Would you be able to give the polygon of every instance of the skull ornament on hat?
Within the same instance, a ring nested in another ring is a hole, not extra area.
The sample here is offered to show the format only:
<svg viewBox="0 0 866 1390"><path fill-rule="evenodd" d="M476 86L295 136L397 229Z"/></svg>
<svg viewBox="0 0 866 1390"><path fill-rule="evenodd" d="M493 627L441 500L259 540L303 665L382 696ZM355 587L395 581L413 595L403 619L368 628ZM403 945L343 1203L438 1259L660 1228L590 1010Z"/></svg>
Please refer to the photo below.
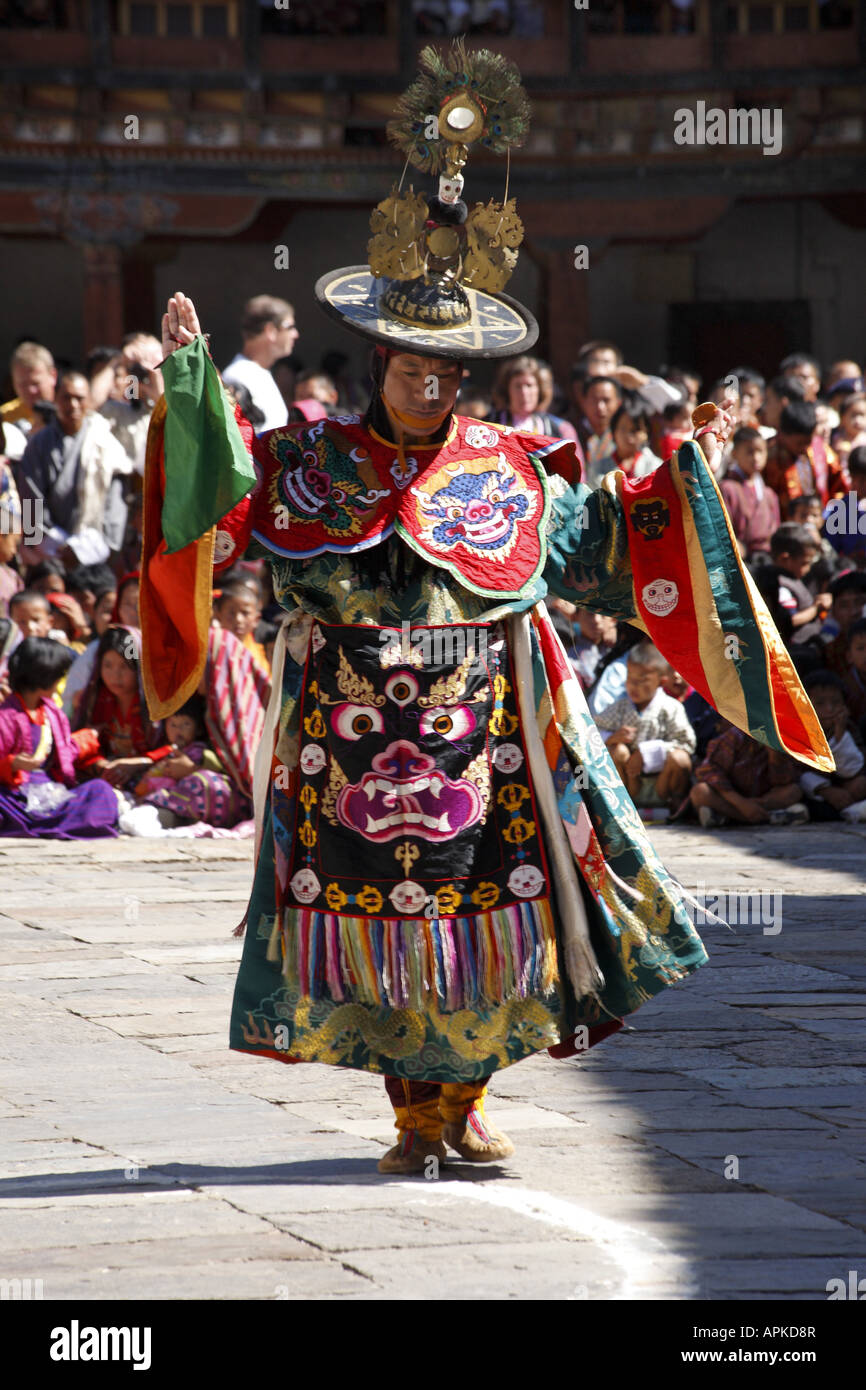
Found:
<svg viewBox="0 0 866 1390"><path fill-rule="evenodd" d="M372 213L367 266L348 266L320 277L314 290L323 309L353 331L400 352L454 359L510 356L528 351L538 339L538 326L530 312L501 292L515 267L523 230L513 197L502 202L476 203L470 212L463 201L464 167L473 144L500 154L521 143L528 130L529 106L516 65L488 50L467 51L460 39L444 55L431 46L422 50L419 76L398 101L397 113L388 125L388 137L415 168L439 176L438 193L430 196L397 187Z"/></svg>

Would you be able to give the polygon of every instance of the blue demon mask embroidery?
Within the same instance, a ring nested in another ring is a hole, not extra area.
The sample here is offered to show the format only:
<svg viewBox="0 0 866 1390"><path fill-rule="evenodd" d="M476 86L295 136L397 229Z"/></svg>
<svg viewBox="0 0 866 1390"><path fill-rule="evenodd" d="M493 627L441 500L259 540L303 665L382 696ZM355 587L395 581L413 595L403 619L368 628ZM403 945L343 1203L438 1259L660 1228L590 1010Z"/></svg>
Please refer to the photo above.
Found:
<svg viewBox="0 0 866 1390"><path fill-rule="evenodd" d="M460 543L472 550L507 555L517 539L518 522L532 516L535 510L535 499L521 488L521 481L501 453L497 458L448 465L431 479L426 486L413 489L418 502L417 516L423 538L438 548L450 549ZM444 484L435 486L442 474L448 478Z"/></svg>

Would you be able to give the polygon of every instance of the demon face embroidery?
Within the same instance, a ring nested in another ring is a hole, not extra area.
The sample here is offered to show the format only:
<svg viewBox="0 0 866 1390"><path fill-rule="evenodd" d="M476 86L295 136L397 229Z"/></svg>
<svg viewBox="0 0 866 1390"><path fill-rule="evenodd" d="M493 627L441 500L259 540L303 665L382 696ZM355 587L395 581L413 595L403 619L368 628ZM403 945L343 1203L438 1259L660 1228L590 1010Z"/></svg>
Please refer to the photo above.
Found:
<svg viewBox="0 0 866 1390"><path fill-rule="evenodd" d="M407 740L394 740L383 753L372 757L372 770L364 774L359 784L345 786L337 799L336 816L341 823L375 843L381 843L410 833L413 837L431 841L443 841L475 824L483 815L484 803L478 789L464 776L454 780L436 768L434 759ZM465 720L469 712L458 710Z"/></svg>
<svg viewBox="0 0 866 1390"><path fill-rule="evenodd" d="M670 511L664 499L659 497L650 497L633 503L630 508L630 516L633 528L648 539L660 539L670 522Z"/></svg>
<svg viewBox="0 0 866 1390"><path fill-rule="evenodd" d="M458 546L502 558L509 555L517 540L519 523L532 520L538 508L537 495L523 488L516 473L501 451L497 456L452 463L437 471L425 482L425 486L411 489L417 500L417 522L421 539L433 549L446 552Z"/></svg>
<svg viewBox="0 0 866 1390"><path fill-rule="evenodd" d="M310 644L303 697L296 827L289 881L295 903L346 914L416 916L427 912L431 895L454 915L468 915L546 894L547 872L536 824L506 642L488 646L486 630L463 626L443 629L461 642L430 644L432 658L418 667L383 661L382 629L316 624L326 640ZM412 628L412 634L440 634L441 628ZM453 648L465 655L455 662Z"/></svg>
<svg viewBox="0 0 866 1390"><path fill-rule="evenodd" d="M426 684L415 670L383 671L380 654L375 673L363 674L356 656L353 663L340 645L334 680L336 692L330 691L327 670L320 670L318 689L332 752L333 791L325 804L325 816L377 845L409 835L416 841L442 842L472 827L485 815L488 797L478 786L489 787L489 774L476 754L484 749L484 724L479 706L490 704L494 696L487 672L472 652L456 669ZM364 769L357 781L349 780L345 770L359 765ZM466 764L457 776L450 770L459 766L461 755Z"/></svg>
<svg viewBox="0 0 866 1390"><path fill-rule="evenodd" d="M292 435L278 436L270 443L282 467L271 479L270 500L277 530L287 529L296 522L320 522L329 534L347 538L359 532L366 517L390 491L380 489L376 472L368 452L359 446L348 454L338 451L324 433L317 434L312 430L307 435L306 448Z"/></svg>

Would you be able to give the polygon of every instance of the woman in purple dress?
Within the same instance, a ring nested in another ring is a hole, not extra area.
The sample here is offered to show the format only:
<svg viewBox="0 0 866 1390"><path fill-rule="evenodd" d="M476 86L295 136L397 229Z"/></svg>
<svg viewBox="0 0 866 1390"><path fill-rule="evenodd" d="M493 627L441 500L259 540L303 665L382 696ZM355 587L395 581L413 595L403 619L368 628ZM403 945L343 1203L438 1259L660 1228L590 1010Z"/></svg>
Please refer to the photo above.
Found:
<svg viewBox="0 0 866 1390"><path fill-rule="evenodd" d="M0 706L0 835L33 838L78 839L117 835L118 800L111 786L100 778L75 787L75 763L78 751L65 716L52 699L75 654L70 649L48 638L28 637L16 648L9 659L8 678L11 692Z"/></svg>

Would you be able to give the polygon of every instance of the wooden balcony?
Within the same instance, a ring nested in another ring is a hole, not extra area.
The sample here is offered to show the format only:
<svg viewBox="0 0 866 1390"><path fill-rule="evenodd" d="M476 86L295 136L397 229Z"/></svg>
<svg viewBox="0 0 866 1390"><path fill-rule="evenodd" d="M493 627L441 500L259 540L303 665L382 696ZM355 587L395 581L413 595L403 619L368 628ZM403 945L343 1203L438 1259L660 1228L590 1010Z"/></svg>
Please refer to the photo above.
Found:
<svg viewBox="0 0 866 1390"><path fill-rule="evenodd" d="M83 67L89 63L91 54L91 41L89 35L82 31L55 32L46 30L2 29L0 33L0 62L13 69L51 69Z"/></svg>
<svg viewBox="0 0 866 1390"><path fill-rule="evenodd" d="M855 67L860 63L856 34L851 29L798 33L731 35L726 39L724 47L724 66L732 70L789 69L813 69Z"/></svg>
<svg viewBox="0 0 866 1390"><path fill-rule="evenodd" d="M119 0L103 9L82 0L68 0L64 30L0 28L0 66L11 81L38 72L43 81L74 81L77 72L115 67L149 84L158 73L167 85L186 72L192 88L206 88L222 81L241 89L257 68L270 90L369 91L398 92L416 68L415 58L425 43L447 44L447 38L417 35L410 5L386 0L384 34L325 35L261 32L256 0L190 0L186 5L162 0ZM718 85L727 73L789 73L796 86L806 86L825 70L842 74L863 64L866 9L855 0L834 19L844 27L827 27L828 10L815 0L730 0L723 6L700 0L685 10L671 0L636 5L627 0L592 0L587 10L576 11L568 0L544 0L540 37L468 35L469 48L490 45L517 64L531 93L560 88L580 93L582 81L595 93L624 93L645 84L658 92L668 76L680 90L693 75L696 88L705 73Z"/></svg>
<svg viewBox="0 0 866 1390"><path fill-rule="evenodd" d="M262 37L260 44L260 59L262 71L267 74L282 73L293 76L328 73L343 76L350 87L352 77L379 75L398 80L400 73L400 57L398 41L368 36L313 37L268 35Z"/></svg>
<svg viewBox="0 0 866 1390"><path fill-rule="evenodd" d="M585 47L585 61L581 70L588 73L618 75L634 79L646 74L684 73L705 71L712 66L711 38L699 34L671 35L651 34L647 35L614 34L588 36Z"/></svg>
<svg viewBox="0 0 866 1390"><path fill-rule="evenodd" d="M243 69L243 54L241 41L237 39L198 37L173 38L154 36L137 36L133 37L114 37L111 42L112 65L129 71L171 69L184 69L191 72L237 73Z"/></svg>

